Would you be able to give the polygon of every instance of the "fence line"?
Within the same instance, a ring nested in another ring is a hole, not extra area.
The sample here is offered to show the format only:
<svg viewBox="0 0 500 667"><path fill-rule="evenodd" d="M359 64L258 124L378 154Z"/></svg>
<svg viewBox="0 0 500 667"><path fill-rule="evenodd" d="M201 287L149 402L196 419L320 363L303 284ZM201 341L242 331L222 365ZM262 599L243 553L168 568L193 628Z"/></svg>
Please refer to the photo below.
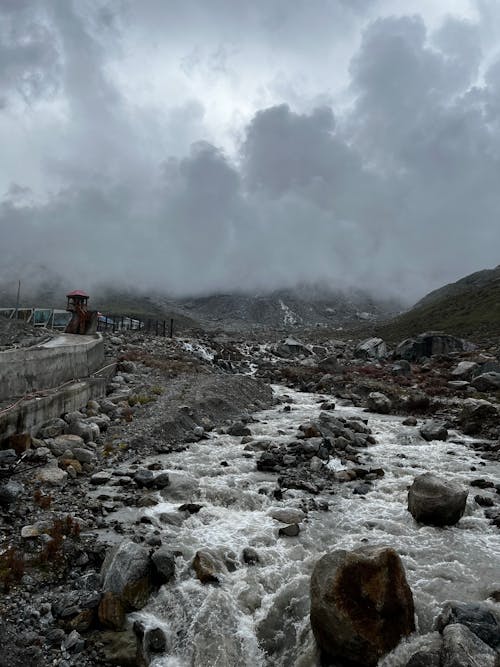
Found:
<svg viewBox="0 0 500 667"><path fill-rule="evenodd" d="M141 331L159 336L172 338L174 334L174 319L165 320L153 319L150 318L144 319L122 315L110 314L99 314L97 331L104 332L108 331L113 333L123 331Z"/></svg>

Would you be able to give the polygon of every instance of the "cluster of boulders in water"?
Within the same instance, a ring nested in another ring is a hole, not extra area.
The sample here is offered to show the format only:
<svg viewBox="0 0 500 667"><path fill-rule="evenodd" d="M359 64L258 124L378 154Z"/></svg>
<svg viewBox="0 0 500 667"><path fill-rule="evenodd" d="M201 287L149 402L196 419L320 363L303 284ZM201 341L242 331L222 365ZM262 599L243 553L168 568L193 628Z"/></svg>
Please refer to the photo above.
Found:
<svg viewBox="0 0 500 667"><path fill-rule="evenodd" d="M482 438L478 447L484 455L496 459L500 450L500 364L494 353L474 350L462 340L439 334L426 334L404 342L391 352L381 339L371 338L357 345L339 341L306 344L292 338L270 345L222 342L209 337L181 354L178 342L137 340L129 347L120 336L109 339L110 347L122 355L120 368L109 387L108 396L42 425L35 437L18 433L0 453L0 466L31 466L31 474L0 481L0 505L4 521L11 526L13 546L0 561L6 622L14 625L22 616L25 627L16 639L0 632L0 639L16 647L10 665L51 662L59 665L130 664L145 665L168 648L162 628L127 624L126 615L143 607L153 592L174 579L176 553L162 543L160 531L140 533L141 524L130 537L120 536L124 529L118 522L113 526L119 543L107 549L87 535L91 530L108 527L106 516L122 506L148 507L156 502L152 495L171 483L169 475L156 466L141 466L144 453L175 451L203 438L227 417L228 399L208 390L192 402L180 382L176 411L155 422L155 437L162 445L151 450L147 436L133 423L145 408L152 411L166 384L174 385L186 372L196 376L196 382L210 373L230 374L253 369L260 380L281 382L304 391L327 393L377 413L405 415L405 423L426 441L447 440L451 427ZM415 631L413 599L400 558L391 548L363 548L351 551L333 551L319 560L311 576L311 626L324 663L370 667ZM294 435L278 442L252 436L250 412L224 426L224 432L240 438L247 456L255 458L257 470L277 474L274 496L278 501L287 489L299 489L308 494L304 509L274 508L272 516L280 523L279 536L285 539L297 536L307 510L328 510L328 503L315 497L348 482L354 494L365 496L385 471L366 462L365 452L375 441L367 419L338 417L333 399L322 403L318 419L300 425ZM488 603L447 603L435 623L440 637L408 658L407 667L492 667L498 663L500 620ZM416 477L408 492L408 509L416 521L438 528L456 524L464 514L468 492L454 481L429 473ZM202 584L216 584L236 566L259 564L259 554L249 546L238 556L206 548L195 553L192 571ZM500 487L478 477L471 486L487 493L474 498L498 527L500 512L494 498ZM241 403L255 401L253 410L269 403L270 390L248 390L237 380L228 392L241 392ZM189 502L178 507L181 520L202 507ZM143 354L156 345L161 354L153 360ZM116 488L117 494L99 493L102 486ZM128 465L115 471L109 465L126 460ZM293 412L293 404L284 400L281 410ZM328 464L339 459L341 470ZM89 632L100 630L89 642Z"/></svg>

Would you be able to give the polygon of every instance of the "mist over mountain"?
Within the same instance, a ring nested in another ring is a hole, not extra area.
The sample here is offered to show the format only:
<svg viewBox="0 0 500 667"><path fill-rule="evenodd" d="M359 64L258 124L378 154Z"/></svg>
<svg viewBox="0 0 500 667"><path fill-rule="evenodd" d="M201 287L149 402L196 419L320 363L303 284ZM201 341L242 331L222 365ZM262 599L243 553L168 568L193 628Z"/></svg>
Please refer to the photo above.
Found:
<svg viewBox="0 0 500 667"><path fill-rule="evenodd" d="M0 279L4 284L37 283L40 264L70 283L91 291L103 283L117 289L134 288L182 297L227 293L267 293L304 284L323 284L334 290L356 289L411 303L433 288L498 261L500 192L497 181L500 170L500 62L496 50L500 9L494 2L444 2L433 8L414 1L398 5L388 0L323 0L312 4L272 2L238 3L216 0L209 13L201 0L178 3L7 1L0 3L0 194Z"/></svg>

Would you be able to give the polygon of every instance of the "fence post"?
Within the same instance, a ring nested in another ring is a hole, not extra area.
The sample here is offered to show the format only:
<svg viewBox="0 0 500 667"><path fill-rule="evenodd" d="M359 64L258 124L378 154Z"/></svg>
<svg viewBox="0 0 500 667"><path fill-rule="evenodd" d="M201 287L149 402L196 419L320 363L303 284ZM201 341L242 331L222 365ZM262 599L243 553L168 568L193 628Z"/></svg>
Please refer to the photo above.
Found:
<svg viewBox="0 0 500 667"><path fill-rule="evenodd" d="M170 338L173 338L173 332L174 320L172 317L170 320Z"/></svg>
<svg viewBox="0 0 500 667"><path fill-rule="evenodd" d="M167 321L163 320L163 337L167 336L166 335L166 322Z"/></svg>
<svg viewBox="0 0 500 667"><path fill-rule="evenodd" d="M158 328L159 323L158 320L155 320L155 335L158 336L158 332L159 326Z"/></svg>

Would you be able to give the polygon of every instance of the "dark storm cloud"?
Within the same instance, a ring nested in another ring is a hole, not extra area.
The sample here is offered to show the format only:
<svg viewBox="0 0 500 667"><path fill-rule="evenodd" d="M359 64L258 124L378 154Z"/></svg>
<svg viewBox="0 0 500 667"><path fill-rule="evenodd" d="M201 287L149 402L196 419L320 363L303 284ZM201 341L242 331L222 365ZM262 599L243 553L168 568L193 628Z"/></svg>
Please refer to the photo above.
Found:
<svg viewBox="0 0 500 667"><path fill-rule="evenodd" d="M160 110L132 96L111 66L120 51L120 37L128 20L137 39L159 39L162 28L178 42L184 29L196 35L177 62L182 76L191 77L207 61L212 82L234 74L234 38L226 43L227 35L245 31L244 39L262 45L273 36L278 63L300 61L305 42L299 26L317 29L317 42L303 57L312 60L343 27L366 21L376 3L320 0L318 12L310 12L308 3L230 3L217 0L208 12L206 3L187 1L173 17L167 3L150 1L142 12L136 3L100 2L95 6L66 2L40 3L35 13L6 2L11 29L2 33L2 44L18 50L17 59L3 56L5 100L27 100L20 83L34 76L39 85L29 84L33 104L56 89L62 119L59 131L40 125L40 168L48 177L43 197L18 178L5 179L5 197L0 209L0 238L4 269L22 266L26 256L88 285L102 281L187 294L236 289L265 290L306 281L358 287L414 298L443 282L498 262L500 193L497 182L500 171L500 64L486 55L482 24L450 17L432 32L420 16L385 16L368 20L350 64L347 103L297 109L282 101L255 112L239 131L238 148L231 155L209 140L204 125L207 99L173 99ZM149 73L140 61L134 63L147 85ZM209 46L200 38L204 31L218 38ZM167 149L193 143L185 155ZM317 97L332 98L327 81ZM0 175L10 170L0 162ZM27 44L33 49L20 56Z"/></svg>

